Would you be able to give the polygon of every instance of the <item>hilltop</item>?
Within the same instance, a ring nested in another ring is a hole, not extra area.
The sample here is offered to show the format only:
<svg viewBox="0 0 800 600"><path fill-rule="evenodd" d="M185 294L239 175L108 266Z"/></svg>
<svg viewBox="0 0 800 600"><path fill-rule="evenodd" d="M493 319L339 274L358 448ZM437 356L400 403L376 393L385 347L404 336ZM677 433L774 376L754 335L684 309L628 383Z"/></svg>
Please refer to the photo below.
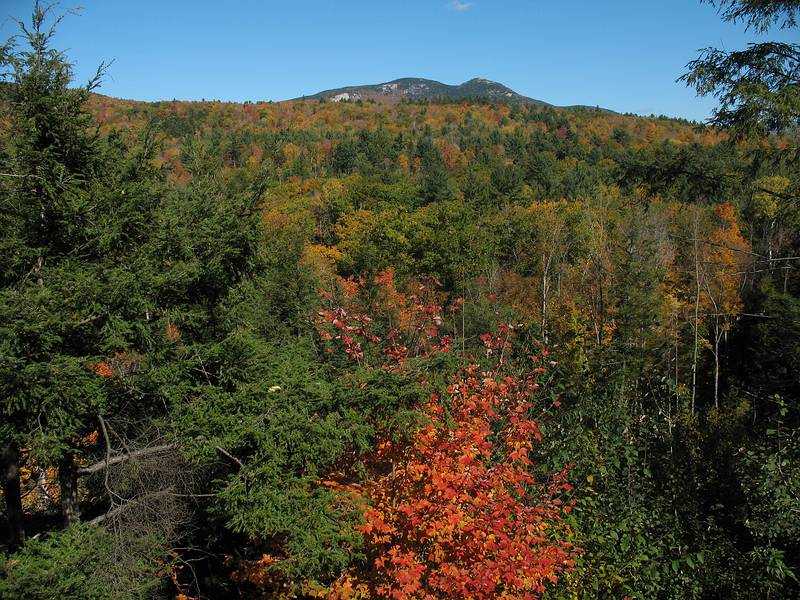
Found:
<svg viewBox="0 0 800 600"><path fill-rule="evenodd" d="M420 78L401 78L382 83L350 86L321 91L305 98L330 100L335 102L346 101L373 101L383 103L397 103L405 101L438 100L477 100L482 99L500 102L518 103L539 106L555 106L547 102L525 96L500 83L482 78L474 78L458 85L450 85L435 80Z"/></svg>

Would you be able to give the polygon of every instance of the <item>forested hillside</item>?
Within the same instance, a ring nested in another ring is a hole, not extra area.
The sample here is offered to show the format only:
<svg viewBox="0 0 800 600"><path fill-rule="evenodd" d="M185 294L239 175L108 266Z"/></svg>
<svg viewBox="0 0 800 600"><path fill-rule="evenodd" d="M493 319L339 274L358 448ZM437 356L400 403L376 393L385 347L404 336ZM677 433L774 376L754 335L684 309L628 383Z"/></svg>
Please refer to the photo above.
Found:
<svg viewBox="0 0 800 600"><path fill-rule="evenodd" d="M689 67L688 83L721 98L715 124L476 99L392 103L306 100L278 103L136 102L96 94L104 70L86 87L75 87L68 57L52 47L54 13L37 6L20 39L3 47L0 130L0 422L3 546L0 588L2 598L790 598L800 593L800 196L798 45L775 45L744 56L705 54ZM797 2L722 2L723 16L758 27L795 26Z"/></svg>

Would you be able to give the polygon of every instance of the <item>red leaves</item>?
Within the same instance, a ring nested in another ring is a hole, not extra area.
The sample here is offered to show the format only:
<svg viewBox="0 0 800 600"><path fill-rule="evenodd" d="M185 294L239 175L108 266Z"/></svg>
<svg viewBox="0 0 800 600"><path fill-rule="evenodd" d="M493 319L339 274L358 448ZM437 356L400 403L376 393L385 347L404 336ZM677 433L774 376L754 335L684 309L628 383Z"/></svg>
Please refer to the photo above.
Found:
<svg viewBox="0 0 800 600"><path fill-rule="evenodd" d="M531 472L529 454L540 431L529 414L536 385L530 380L520 381L471 367L464 370L448 388L448 398L444 400L434 394L424 411L428 423L417 431L410 445L403 450L381 455L392 464L363 488L373 503L365 512L362 530L368 552L373 556L372 571L348 573L344 581L360 581L362 586L369 585L373 596L399 598L453 598L536 597L568 567L576 551L569 543L556 540L555 531L569 532L560 521L569 508L558 496L572 488L566 483L566 470L544 484L536 481ZM506 344L508 338L501 335L487 338Z"/></svg>
<svg viewBox="0 0 800 600"><path fill-rule="evenodd" d="M493 355L498 355L499 364L502 365L504 358L504 351L511 348L511 340L514 334L514 330L523 326L521 325L514 326L503 322L498 328L497 332L492 334L486 333L479 336L486 349L487 358Z"/></svg>
<svg viewBox="0 0 800 600"><path fill-rule="evenodd" d="M108 363L104 362L99 362L92 365L92 370L97 376L105 378L109 378L113 377L113 371L111 367Z"/></svg>
<svg viewBox="0 0 800 600"><path fill-rule="evenodd" d="M403 294L396 289L393 270L389 268L374 278L378 298L370 298L364 293L366 285L364 281L339 279L340 292L337 305L335 295L328 292L320 295L332 306L319 312L316 321L317 329L321 339L327 344L326 352L331 353L336 348L343 350L348 357L361 364L377 361L386 368L398 368L409 358L430 355L451 350L452 337L441 333L440 329L444 325L443 312L434 289L423 285L418 286L420 294ZM378 315L383 334L376 334L376 324L368 314Z"/></svg>
<svg viewBox="0 0 800 600"><path fill-rule="evenodd" d="M545 371L547 352L541 345L531 354L532 368L519 379L502 374L518 325L503 324L494 332L479 336L493 370L473 365L460 371L443 394L432 393L427 405L420 407L424 423L404 446L386 436L369 460L370 477L359 484L338 483L338 490L365 501L361 531L370 560L368 566L345 574L330 588L331 597L346 597L355 589L365 596L399 598L535 598L570 565L577 549L560 539L571 533L561 520L571 507L559 498L571 489L566 482L566 470L546 482L536 481L531 469L533 444L542 437L531 415L537 389L536 374ZM327 352L337 351L362 364L400 371L408 359L450 350L454 339L441 331L449 314L463 307L461 300L444 312L431 288L419 284L416 295L397 291L392 270L388 270L375 277L376 289L366 290L366 283L343 279L337 300L332 293L324 296L330 307L318 313L317 328Z"/></svg>

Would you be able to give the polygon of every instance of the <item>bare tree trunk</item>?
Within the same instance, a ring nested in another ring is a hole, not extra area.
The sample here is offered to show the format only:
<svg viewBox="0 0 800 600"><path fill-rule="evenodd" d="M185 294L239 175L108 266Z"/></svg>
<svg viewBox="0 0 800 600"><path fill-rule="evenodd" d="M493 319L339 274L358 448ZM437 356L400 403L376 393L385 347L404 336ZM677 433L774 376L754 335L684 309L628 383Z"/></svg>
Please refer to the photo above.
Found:
<svg viewBox="0 0 800 600"><path fill-rule="evenodd" d="M63 456L59 462L59 479L61 495L61 508L64 527L80 521L80 509L78 495L78 471L74 459L74 455L71 451Z"/></svg>
<svg viewBox="0 0 800 600"><path fill-rule="evenodd" d="M598 271L599 275L598 279L599 285L599 325L598 346L602 345L604 335L605 321L605 302L602 267Z"/></svg>
<svg viewBox="0 0 800 600"><path fill-rule="evenodd" d="M719 329L719 317L715 315L715 337L714 358L715 362L714 383L714 396L715 408L719 409L719 372L720 370L719 353L720 342L722 334Z"/></svg>
<svg viewBox="0 0 800 600"><path fill-rule="evenodd" d="M678 409L679 391L679 341L680 335L678 309L677 305L676 305L673 312L674 326L674 354L675 358L674 375L675 394L676 402L676 410Z"/></svg>
<svg viewBox="0 0 800 600"><path fill-rule="evenodd" d="M699 312L701 288L700 276L699 259L698 253L699 251L698 244L699 226L695 221L694 242L695 274L696 291L695 296L694 325L694 340L692 370L692 386L691 409L691 414L694 415L695 409L697 382L697 370L699 337ZM699 218L695 215L695 219Z"/></svg>
<svg viewBox="0 0 800 600"><path fill-rule="evenodd" d="M788 281L789 269L792 268L788 265L784 267L783 293L786 294L787 292Z"/></svg>
<svg viewBox="0 0 800 600"><path fill-rule="evenodd" d="M6 507L6 512L8 520L8 534L6 544L10 550L15 550L21 547L25 541L24 516L21 499L19 468L19 452L16 444L11 443L0 450L0 474L2 478L2 486Z"/></svg>
<svg viewBox="0 0 800 600"><path fill-rule="evenodd" d="M542 278L541 316L541 325L543 340L545 344L549 343L547 328L548 327L547 314L547 305L549 290L549 273L552 260L552 254L546 257L542 256L543 269Z"/></svg>

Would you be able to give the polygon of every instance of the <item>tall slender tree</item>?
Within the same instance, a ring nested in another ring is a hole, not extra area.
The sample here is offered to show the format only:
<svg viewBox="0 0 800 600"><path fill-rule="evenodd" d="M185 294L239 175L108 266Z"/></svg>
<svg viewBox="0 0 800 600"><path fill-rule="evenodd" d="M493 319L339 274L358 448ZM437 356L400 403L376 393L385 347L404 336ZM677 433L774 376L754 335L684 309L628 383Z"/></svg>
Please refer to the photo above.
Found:
<svg viewBox="0 0 800 600"><path fill-rule="evenodd" d="M81 416L95 413L103 402L102 384L90 367L99 352L97 335L108 317L95 303L99 273L78 268L77 257L95 253L95 212L104 208L92 192L92 183L101 167L97 136L89 130L90 118L84 107L88 94L100 81L103 65L84 87L70 88L74 73L64 54L50 47L60 16L48 26L53 9L36 2L29 26L20 21L21 34L9 40L0 53L0 68L6 84L2 87L3 107L9 128L0 186L2 201L0 264L0 312L4 326L0 335L0 381L5 425L2 432L6 497L11 524L11 546L19 545L24 538L18 494L12 488L19 484L16 472L20 446L37 447L43 460L56 460L61 467L62 501L65 522L78 519L76 480L70 447L73 436L79 435Z"/></svg>

